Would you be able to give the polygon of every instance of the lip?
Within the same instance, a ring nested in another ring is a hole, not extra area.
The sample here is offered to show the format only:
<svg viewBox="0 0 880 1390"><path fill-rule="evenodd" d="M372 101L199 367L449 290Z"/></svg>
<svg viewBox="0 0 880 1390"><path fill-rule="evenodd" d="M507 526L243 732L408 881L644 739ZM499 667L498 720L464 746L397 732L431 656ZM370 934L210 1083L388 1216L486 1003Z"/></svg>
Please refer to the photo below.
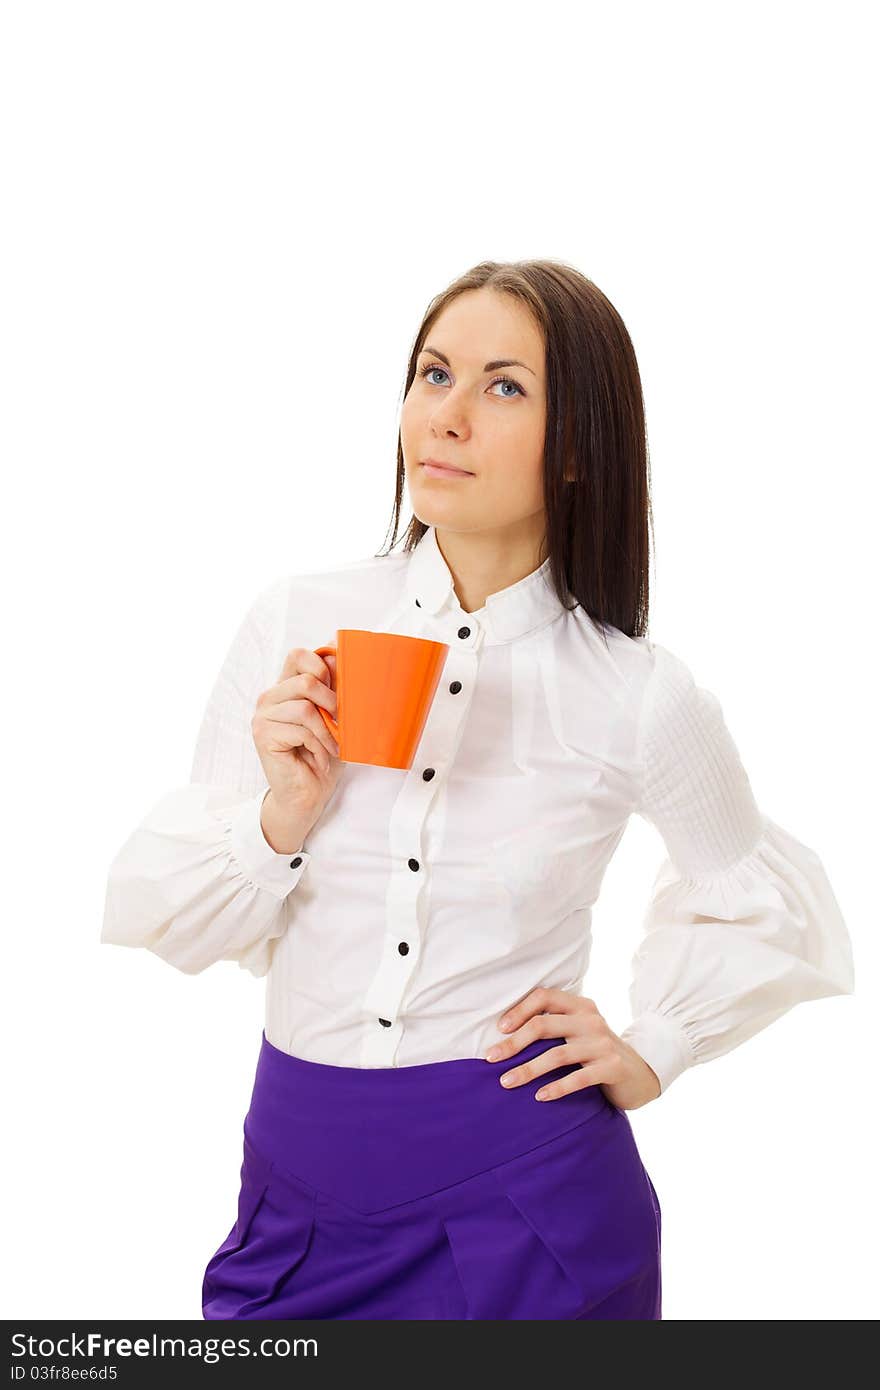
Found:
<svg viewBox="0 0 880 1390"><path fill-rule="evenodd" d="M420 461L420 466L424 468L431 476L462 477L475 476L470 471L462 469L452 465L448 465L432 459L428 459Z"/></svg>

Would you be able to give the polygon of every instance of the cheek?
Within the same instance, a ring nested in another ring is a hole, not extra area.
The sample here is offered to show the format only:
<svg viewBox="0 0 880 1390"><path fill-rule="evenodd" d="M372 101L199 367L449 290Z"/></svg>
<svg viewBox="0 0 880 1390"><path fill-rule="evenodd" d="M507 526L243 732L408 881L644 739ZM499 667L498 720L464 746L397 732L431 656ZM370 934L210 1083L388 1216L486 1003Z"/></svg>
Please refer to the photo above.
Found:
<svg viewBox="0 0 880 1390"><path fill-rule="evenodd" d="M511 418L500 422L504 427L496 431L490 450L491 456L507 464L503 470L515 481L521 492L541 496L543 491L543 457L545 430L543 418L529 416L522 412L516 419Z"/></svg>
<svg viewBox="0 0 880 1390"><path fill-rule="evenodd" d="M494 466L485 474L484 481L493 498L493 504L503 511L509 512L511 508L519 514L529 514L543 507L543 460L522 462L508 456L508 463ZM505 456L502 449L500 459Z"/></svg>
<svg viewBox="0 0 880 1390"><path fill-rule="evenodd" d="M406 398L401 408L399 419L401 442L407 460L421 447L429 433L426 412L418 400L410 396Z"/></svg>

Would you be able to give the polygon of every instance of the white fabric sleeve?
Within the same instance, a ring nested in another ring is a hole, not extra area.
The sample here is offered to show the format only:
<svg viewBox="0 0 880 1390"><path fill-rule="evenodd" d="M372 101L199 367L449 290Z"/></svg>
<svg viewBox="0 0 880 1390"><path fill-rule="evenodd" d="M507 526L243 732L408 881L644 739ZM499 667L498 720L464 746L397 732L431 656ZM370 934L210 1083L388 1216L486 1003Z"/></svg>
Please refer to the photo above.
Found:
<svg viewBox="0 0 880 1390"><path fill-rule="evenodd" d="M655 1070L663 1092L687 1067L726 1054L800 1002L855 991L851 939L822 862L814 852L759 809L717 697L697 685L687 665L665 648L652 642L653 666L644 691L640 737L643 789L639 813L659 830L668 852L657 873L633 966L630 1001L633 1018L621 1035Z"/></svg>
<svg viewBox="0 0 880 1390"><path fill-rule="evenodd" d="M232 960L258 977L268 973L277 940L288 927L288 898L311 860L307 850L279 854L265 840L259 816L268 785L252 739L251 722L258 695L276 680L274 641L285 585L281 580L259 594L240 625L214 683L197 737L189 785L173 788L154 805L118 851L109 869L101 942L146 948L185 973L196 974L219 960Z"/></svg>

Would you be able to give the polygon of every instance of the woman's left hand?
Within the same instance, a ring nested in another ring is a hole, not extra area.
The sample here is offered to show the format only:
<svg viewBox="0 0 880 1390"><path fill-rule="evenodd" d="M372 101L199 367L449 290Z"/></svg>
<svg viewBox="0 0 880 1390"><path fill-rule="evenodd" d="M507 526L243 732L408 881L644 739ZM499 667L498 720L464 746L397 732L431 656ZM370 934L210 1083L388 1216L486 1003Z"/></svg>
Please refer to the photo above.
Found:
<svg viewBox="0 0 880 1390"><path fill-rule="evenodd" d="M611 1103L623 1110L639 1108L660 1095L660 1082L655 1072L637 1052L610 1029L593 1000L560 989L540 987L532 991L504 1014L498 1025L507 1036L486 1053L486 1061L504 1060L540 1038L565 1037L565 1044L550 1049L501 1075L501 1084L517 1086L562 1066L580 1062L580 1068L538 1090L536 1098L551 1100L590 1085L599 1084Z"/></svg>

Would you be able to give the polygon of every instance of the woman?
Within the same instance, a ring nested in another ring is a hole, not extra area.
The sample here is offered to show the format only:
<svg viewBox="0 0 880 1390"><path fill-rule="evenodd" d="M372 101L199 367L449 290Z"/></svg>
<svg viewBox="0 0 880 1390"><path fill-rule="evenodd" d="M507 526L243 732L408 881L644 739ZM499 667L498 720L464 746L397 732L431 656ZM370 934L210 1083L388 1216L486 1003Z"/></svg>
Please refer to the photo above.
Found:
<svg viewBox="0 0 880 1390"><path fill-rule="evenodd" d="M164 796L122 847L110 870L103 940L147 948L189 974L228 959L267 979L266 1019L247 1119L237 1219L204 1271L204 1318L660 1319L660 1207L625 1113L656 1099L684 1069L726 1053L801 1000L853 991L850 939L818 857L758 809L716 697L698 686L684 661L646 637L649 494L642 392L632 344L617 311L594 285L563 263L479 264L432 303L413 345L402 408L392 546L405 482L414 512L402 551L272 583L254 601L231 647L205 711L189 784ZM342 762L317 707L336 714L335 659L314 654L342 626L426 636L450 647L412 767L406 771ZM658 827L666 847L634 963L633 1018L619 1035L581 989L589 958L591 913L605 869L634 810Z"/></svg>

